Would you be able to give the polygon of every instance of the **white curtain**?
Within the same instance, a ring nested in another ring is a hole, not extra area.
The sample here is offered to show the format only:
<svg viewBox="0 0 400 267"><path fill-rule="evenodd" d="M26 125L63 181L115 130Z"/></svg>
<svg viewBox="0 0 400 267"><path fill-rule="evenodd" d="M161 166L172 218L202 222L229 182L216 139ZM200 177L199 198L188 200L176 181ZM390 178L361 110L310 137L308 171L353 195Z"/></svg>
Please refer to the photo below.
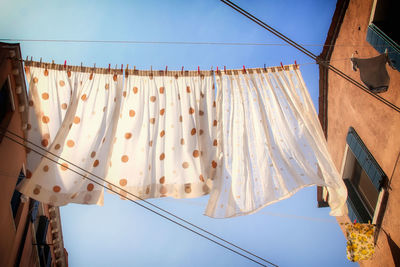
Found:
<svg viewBox="0 0 400 267"><path fill-rule="evenodd" d="M101 73L101 69L85 72L64 69L59 65L55 67L51 65L34 64L27 67L27 79L29 83L29 116L26 134L26 138L30 141L49 151L46 156L61 164L60 165L29 150L28 148L26 178L19 188L22 193L40 201L58 206L70 203L102 204L103 187L81 177L71 170L86 174L71 164L76 165L83 169L103 177L107 168L108 157L114 133L118 119L122 89L122 75ZM33 149L41 151L29 143L27 145ZM69 162L60 159L55 156L63 158Z"/></svg>
<svg viewBox="0 0 400 267"><path fill-rule="evenodd" d="M330 157L324 136L315 111L299 70L292 67L288 70L283 70L279 68L249 70L244 75L242 71L230 71L226 74L216 75L218 112L218 138L220 142L219 152L221 164L215 179L206 212L208 216L222 218L250 214L267 205L289 197L303 187L314 185L327 186L330 200L331 215L335 216L347 214L347 209L345 203L347 195L346 189Z"/></svg>
<svg viewBox="0 0 400 267"><path fill-rule="evenodd" d="M42 65L38 63L27 67L27 76L29 83L29 118L26 135L26 139L50 151L46 155L48 159L28 150L27 163L27 179L18 187L21 192L35 199L58 206L70 203L95 204L103 204L103 184L125 196L128 194L82 171L86 170L131 193L142 198L171 196L176 198L197 197L210 192L206 181L216 173L216 144L215 97L212 72L202 72L200 76L195 72L168 72L168 76L145 72L131 71L122 85L122 75L110 74L104 69L96 69L94 74L89 68L82 72L77 67L69 71L62 66ZM100 185L81 177L78 172L98 181ZM28 143L29 147L39 150ZM57 165L52 159L61 164Z"/></svg>
<svg viewBox="0 0 400 267"><path fill-rule="evenodd" d="M179 198L197 197L209 193L209 188L206 183L209 177L214 176L215 170L212 166L216 159L215 155L216 147L215 135L216 129L214 125L215 115L213 81L213 77L210 72L199 76L197 72L185 72L183 76L180 72L168 72L168 76L162 75L153 75L148 71L131 71L132 75L128 76L125 80L121 109L110 162L107 180L129 192L142 198L164 197L168 196ZM121 195L126 195L124 191L120 191Z"/></svg>
<svg viewBox="0 0 400 267"><path fill-rule="evenodd" d="M346 189L330 158L322 131L299 70L257 69L219 73L214 77L212 73L195 71L177 72L127 71L124 79L122 71L73 67L32 62L26 66L29 85L29 118L26 134L27 139L47 150L45 154L50 160L27 149L27 177L18 188L22 193L40 201L58 206L70 203L103 204L103 185L121 194L121 198L129 197L125 191L142 198L169 197L181 198L196 197L210 193L210 198L205 215L218 218L230 217L252 213L267 205L288 197L305 186L318 185L327 186L332 214L336 216L345 214ZM106 179L112 186L97 179L84 170ZM85 174L87 178L82 178L78 173ZM28 143L29 148L39 150ZM88 178L98 181L99 186Z"/></svg>

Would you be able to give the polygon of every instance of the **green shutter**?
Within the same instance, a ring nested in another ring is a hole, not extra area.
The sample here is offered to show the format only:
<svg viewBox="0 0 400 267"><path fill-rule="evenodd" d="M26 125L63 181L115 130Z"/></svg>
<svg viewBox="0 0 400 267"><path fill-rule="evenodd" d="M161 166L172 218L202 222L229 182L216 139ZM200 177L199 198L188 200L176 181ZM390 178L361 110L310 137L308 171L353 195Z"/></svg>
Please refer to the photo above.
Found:
<svg viewBox="0 0 400 267"><path fill-rule="evenodd" d="M354 129L354 128L350 127L346 140L349 146L355 157L372 182L375 187L379 192L383 182L387 179L385 174L376 161L363 142Z"/></svg>
<svg viewBox="0 0 400 267"><path fill-rule="evenodd" d="M363 203L363 202L357 192L353 185L349 179L344 179L344 182L347 188L348 194L347 202L348 210L349 210L348 215L352 223L355 219L358 222L363 223L367 223L372 220L371 216L366 208Z"/></svg>
<svg viewBox="0 0 400 267"><path fill-rule="evenodd" d="M386 48L388 51L388 55L394 67L399 71L400 71L400 46L388 36L380 29L375 24L371 23L368 27L367 35L366 39L368 43L370 43L380 54L384 53Z"/></svg>

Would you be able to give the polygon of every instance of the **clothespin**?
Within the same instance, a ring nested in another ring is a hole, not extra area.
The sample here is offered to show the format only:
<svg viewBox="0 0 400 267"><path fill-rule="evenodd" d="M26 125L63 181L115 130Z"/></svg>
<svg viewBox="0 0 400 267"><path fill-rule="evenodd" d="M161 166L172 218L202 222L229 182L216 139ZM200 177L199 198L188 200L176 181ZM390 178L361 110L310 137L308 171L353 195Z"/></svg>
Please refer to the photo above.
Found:
<svg viewBox="0 0 400 267"><path fill-rule="evenodd" d="M198 65L198 73L200 76L200 69Z"/></svg>
<svg viewBox="0 0 400 267"><path fill-rule="evenodd" d="M224 71L226 74L226 66L224 66Z"/></svg>
<svg viewBox="0 0 400 267"><path fill-rule="evenodd" d="M266 72L266 64L264 64L264 69Z"/></svg>
<svg viewBox="0 0 400 267"><path fill-rule="evenodd" d="M183 76L184 67L182 65L181 72Z"/></svg>
<svg viewBox="0 0 400 267"><path fill-rule="evenodd" d="M80 68L81 73L82 71L82 63L81 61Z"/></svg>
<svg viewBox="0 0 400 267"><path fill-rule="evenodd" d="M152 65L150 69L151 71L152 74Z"/></svg>
<svg viewBox="0 0 400 267"><path fill-rule="evenodd" d="M126 65L125 73L125 77L128 77L128 72L129 68L128 70L129 64Z"/></svg>
<svg viewBox="0 0 400 267"><path fill-rule="evenodd" d="M280 64L283 71L284 69L284 67L281 61Z"/></svg>
<svg viewBox="0 0 400 267"><path fill-rule="evenodd" d="M66 67L67 61L65 59L64 64L64 70Z"/></svg>
<svg viewBox="0 0 400 267"><path fill-rule="evenodd" d="M42 62L42 56L40 59L40 65Z"/></svg>
<svg viewBox="0 0 400 267"><path fill-rule="evenodd" d="M218 65L216 68L216 72L218 75Z"/></svg>
<svg viewBox="0 0 400 267"><path fill-rule="evenodd" d="M246 73L245 65L243 65L243 73Z"/></svg>
<svg viewBox="0 0 400 267"><path fill-rule="evenodd" d="M357 220L355 218L353 224L356 224Z"/></svg>
<svg viewBox="0 0 400 267"><path fill-rule="evenodd" d="M296 61L295 59L295 65L294 63L296 70L298 67L298 66Z"/></svg>
<svg viewBox="0 0 400 267"><path fill-rule="evenodd" d="M121 72L123 72L123 64L121 64Z"/></svg>
<svg viewBox="0 0 400 267"><path fill-rule="evenodd" d="M166 74L168 70L168 66L166 66L165 71Z"/></svg>
<svg viewBox="0 0 400 267"><path fill-rule="evenodd" d="M110 69L111 64L109 64L108 69L109 74L111 71L111 67Z"/></svg>

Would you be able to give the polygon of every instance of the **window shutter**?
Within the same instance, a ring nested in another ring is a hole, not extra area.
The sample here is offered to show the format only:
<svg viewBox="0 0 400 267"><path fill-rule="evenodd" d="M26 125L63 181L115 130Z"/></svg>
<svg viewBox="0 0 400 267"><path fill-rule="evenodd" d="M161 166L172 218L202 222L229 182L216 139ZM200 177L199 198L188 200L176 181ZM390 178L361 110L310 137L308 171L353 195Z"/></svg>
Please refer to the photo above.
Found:
<svg viewBox="0 0 400 267"><path fill-rule="evenodd" d="M39 221L38 228L36 234L36 240L37 244L41 245L42 244L46 244L46 238L49 222L48 218L45 216L41 216L39 217Z"/></svg>
<svg viewBox="0 0 400 267"><path fill-rule="evenodd" d="M34 222L36 219L39 205L39 201L38 201L31 199L30 210L30 216L31 222Z"/></svg>
<svg viewBox="0 0 400 267"><path fill-rule="evenodd" d="M51 251L49 245L41 245L37 248L39 249L40 267L51 267L52 258L51 257Z"/></svg>
<svg viewBox="0 0 400 267"><path fill-rule="evenodd" d="M385 52L385 49L389 50L388 51L388 55L394 67L399 71L400 71L400 49L399 45L388 36L374 24L372 22L368 27L366 40L369 43L381 54Z"/></svg>
<svg viewBox="0 0 400 267"><path fill-rule="evenodd" d="M378 191L379 191L382 184L386 179L386 175L380 167L359 136L354 129L355 128L350 127L346 140L350 148L360 165L366 173Z"/></svg>
<svg viewBox="0 0 400 267"><path fill-rule="evenodd" d="M348 215L352 223L355 219L357 222L364 223L368 223L368 221L372 221L372 217L367 210L364 205L363 202L349 179L344 179L344 182L347 188L348 194L347 202L348 210L349 210Z"/></svg>

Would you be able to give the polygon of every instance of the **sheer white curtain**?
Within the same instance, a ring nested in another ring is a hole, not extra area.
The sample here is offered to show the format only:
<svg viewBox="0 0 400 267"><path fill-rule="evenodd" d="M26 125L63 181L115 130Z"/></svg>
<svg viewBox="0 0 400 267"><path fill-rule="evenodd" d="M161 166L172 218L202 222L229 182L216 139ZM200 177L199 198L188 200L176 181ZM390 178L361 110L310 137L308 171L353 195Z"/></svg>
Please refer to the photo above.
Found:
<svg viewBox="0 0 400 267"><path fill-rule="evenodd" d="M216 108L213 77L211 72L170 72L166 75L148 71L131 71L122 84L123 75L107 73L106 69L86 70L82 71L77 67L68 70L59 65L33 63L27 67L27 77L29 84L29 118L26 135L27 139L50 152L44 152L49 160L28 149L27 160L27 179L18 187L22 193L40 201L54 205L64 205L72 202L86 204L103 204L103 187L77 174L83 174L126 196L124 190L142 198L171 196L177 198L196 197L209 193L207 181L214 176L217 166L215 153L217 144L215 137L217 123L215 119ZM119 190L83 171L86 170L124 189ZM29 147L39 150L28 143Z"/></svg>
<svg viewBox="0 0 400 267"><path fill-rule="evenodd" d="M228 71L228 74L217 75L216 80L218 95L217 100L219 125L218 130L220 163L206 211L206 215L218 218L230 217L252 213L267 205L291 196L297 191L305 186L318 185L327 186L328 189L332 216L344 215L347 211L345 204L347 193L345 186L338 173L330 157L324 136L315 111L299 70L292 67L288 70L276 68L266 70L260 69L249 70L244 74L240 71Z"/></svg>
<svg viewBox="0 0 400 267"><path fill-rule="evenodd" d="M169 197L182 198L195 197L211 193L205 215L218 218L231 217L252 213L267 205L288 197L305 186L318 185L327 186L333 216L345 214L346 189L331 160L317 116L298 69L253 69L244 74L240 71L229 71L215 76L210 72L160 72L128 70L124 79L121 71L72 67L31 62L27 67L27 77L29 84L29 119L26 134L27 139L47 150L48 159L28 150L27 163L27 179L18 187L22 193L40 201L58 206L70 203L103 204L103 182L88 174L85 170L105 179L116 186L108 185L109 189L118 192L125 198L128 192L142 198ZM87 177L100 182L99 186ZM81 177L78 173L85 174L87 178ZM28 143L29 148L38 149Z"/></svg>
<svg viewBox="0 0 400 267"><path fill-rule="evenodd" d="M131 75L125 79L121 110L113 147L107 180L129 192L142 198L164 197L169 196L177 198L197 197L209 193L209 188L206 181L215 174L216 160L215 153L217 143L215 139L216 128L213 77L210 72L205 72L201 76L196 72L168 72L168 75L154 75L149 71L131 71ZM121 191L122 196L127 194Z"/></svg>
<svg viewBox="0 0 400 267"><path fill-rule="evenodd" d="M40 201L54 205L64 205L72 202L90 204L102 204L103 188L71 171L70 169L86 174L71 164L76 165L103 178L107 167L109 152L118 119L122 89L122 75L98 73L105 72L100 69L86 72L65 69L59 65L33 63L27 67L27 79L29 83L29 114L26 138L30 141L49 151L46 156L61 164L61 166L47 159L28 149L26 178L19 188L22 193ZM36 150L40 150L29 143L27 145ZM58 158L56 156L62 157L65 161Z"/></svg>

